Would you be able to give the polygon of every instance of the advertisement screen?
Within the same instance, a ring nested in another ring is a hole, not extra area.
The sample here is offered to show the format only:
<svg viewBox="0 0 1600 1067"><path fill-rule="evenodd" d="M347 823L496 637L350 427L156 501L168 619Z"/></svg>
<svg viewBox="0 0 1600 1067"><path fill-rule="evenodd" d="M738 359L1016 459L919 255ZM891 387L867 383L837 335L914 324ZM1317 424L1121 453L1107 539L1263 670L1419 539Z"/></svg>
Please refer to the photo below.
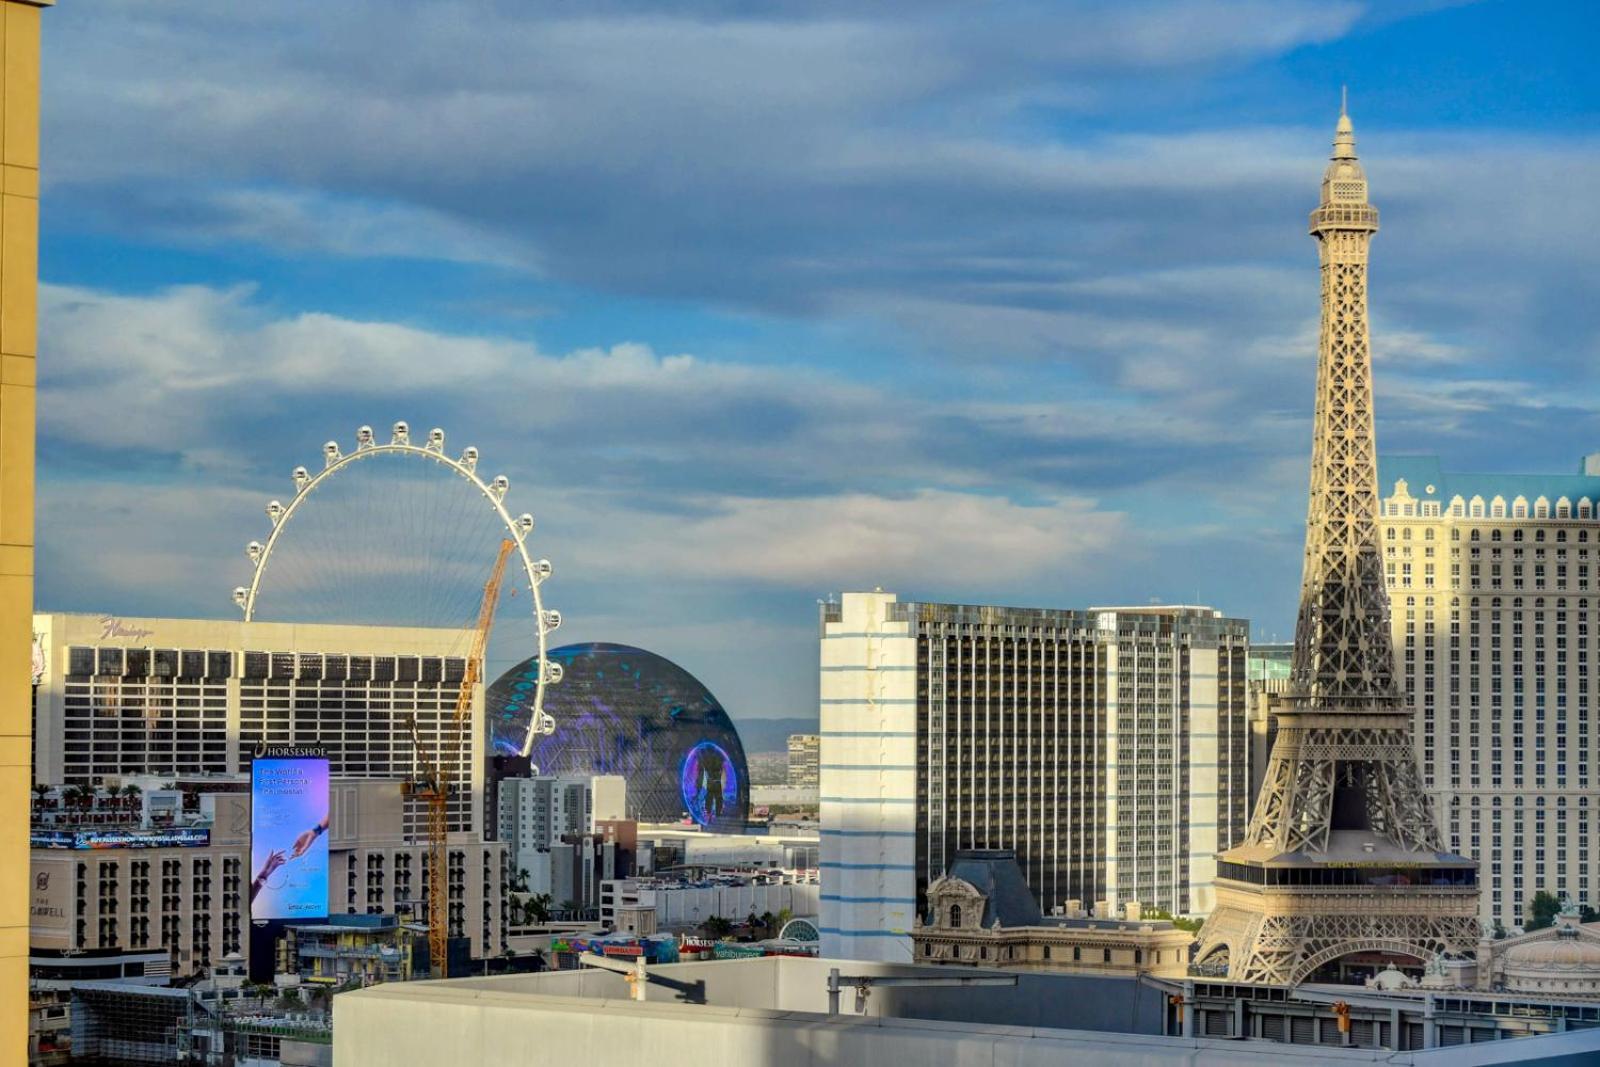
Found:
<svg viewBox="0 0 1600 1067"><path fill-rule="evenodd" d="M725 813L734 809L738 801L738 780L734 762L723 747L711 741L703 741L690 750L683 760L680 776L681 795L691 819L700 826L710 826L723 818Z"/></svg>
<svg viewBox="0 0 1600 1067"><path fill-rule="evenodd" d="M119 829L79 831L36 829L31 832L31 845L35 848L87 850L133 848L190 847L206 847L210 842L210 830L205 827L178 827L165 829Z"/></svg>
<svg viewBox="0 0 1600 1067"><path fill-rule="evenodd" d="M328 867L329 763L325 756L305 755L303 749L266 750L252 761L252 773L250 914L253 920L300 920L326 917L328 906Z"/></svg>

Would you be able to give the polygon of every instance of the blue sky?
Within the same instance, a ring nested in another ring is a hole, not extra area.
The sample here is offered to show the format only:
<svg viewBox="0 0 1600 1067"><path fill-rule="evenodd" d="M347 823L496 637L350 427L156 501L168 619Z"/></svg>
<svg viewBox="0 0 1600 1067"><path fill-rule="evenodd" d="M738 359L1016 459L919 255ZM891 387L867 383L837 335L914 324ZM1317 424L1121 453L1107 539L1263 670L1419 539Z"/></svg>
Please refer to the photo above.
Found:
<svg viewBox="0 0 1600 1067"><path fill-rule="evenodd" d="M477 444L513 481L517 509L535 512L565 639L637 643L683 663L740 718L814 711L817 597L878 584L912 597L1059 606L1198 599L1254 621L1259 636L1287 631L1297 590L1317 306L1316 252L1305 232L1344 83L1383 227L1375 243L1372 285L1381 451L1440 453L1450 469L1565 471L1599 445L1600 287L1600 77L1589 53L1600 19L1587 4L1202 2L1175 4L738 3L289 2L266 5L101 0L46 12L38 601L46 609L225 617L265 500L328 439L402 418Z"/></svg>

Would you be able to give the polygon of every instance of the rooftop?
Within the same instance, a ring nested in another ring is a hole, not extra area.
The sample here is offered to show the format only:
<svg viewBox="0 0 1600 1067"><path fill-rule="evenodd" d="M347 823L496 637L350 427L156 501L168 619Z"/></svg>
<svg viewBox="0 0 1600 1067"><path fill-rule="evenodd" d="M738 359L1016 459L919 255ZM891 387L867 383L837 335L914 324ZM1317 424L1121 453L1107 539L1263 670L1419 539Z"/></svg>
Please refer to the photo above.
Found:
<svg viewBox="0 0 1600 1067"><path fill-rule="evenodd" d="M1575 506L1580 499L1600 500L1600 454L1583 457L1575 472L1567 474L1465 473L1445 471L1438 456L1380 456L1378 467L1380 495L1387 496L1394 492L1397 481L1404 480L1411 496L1422 501L1436 501L1447 507L1457 495L1469 503L1476 495L1489 502L1498 495L1510 501L1521 495L1531 503L1543 496L1553 505L1564 496Z"/></svg>
<svg viewBox="0 0 1600 1067"><path fill-rule="evenodd" d="M958 1063L1095 1063L1097 1067L1159 1067L1162 1063L1291 1067L1298 1064L1379 1063L1424 1067L1503 1063L1558 1065L1591 1062L1600 1051L1600 1030L1413 1052L1165 1036L1169 989L1159 983L1131 978L969 970L777 956L743 960L650 966L642 1003L632 1000L624 974L596 969L418 983L393 983L343 994L335 999L334 1053L341 1067L386 1067L402 1056L414 1062L470 1062L488 1067L523 1062L530 1040L550 1062L587 1061L601 1048L618 1062L646 1061L658 1067L724 1062L760 1067L819 1064L919 1062L927 1067ZM837 968L846 982L836 1013L829 1013L828 973ZM859 1002L851 978L878 982ZM953 985L973 978L1003 985Z"/></svg>
<svg viewBox="0 0 1600 1067"><path fill-rule="evenodd" d="M986 928L998 921L1002 928L1036 926L1043 924L1041 909L1024 879L1013 850L958 850L945 876L966 881L986 897L981 925Z"/></svg>

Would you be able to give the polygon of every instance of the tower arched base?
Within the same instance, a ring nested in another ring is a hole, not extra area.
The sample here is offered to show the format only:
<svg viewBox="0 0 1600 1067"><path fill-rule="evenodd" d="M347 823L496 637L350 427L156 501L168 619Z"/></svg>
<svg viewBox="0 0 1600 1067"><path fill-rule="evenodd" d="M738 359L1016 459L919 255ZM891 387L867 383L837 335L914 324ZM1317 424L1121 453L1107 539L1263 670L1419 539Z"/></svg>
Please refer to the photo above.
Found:
<svg viewBox="0 0 1600 1067"><path fill-rule="evenodd" d="M1382 952L1411 957L1427 965L1441 955L1470 956L1477 946L1479 934L1475 892L1454 907L1435 912L1402 914L1344 909L1322 912L1312 909L1276 914L1247 910L1236 905L1219 907L1206 921L1196 961L1227 951L1229 981L1295 986L1307 980L1325 964L1358 952Z"/></svg>

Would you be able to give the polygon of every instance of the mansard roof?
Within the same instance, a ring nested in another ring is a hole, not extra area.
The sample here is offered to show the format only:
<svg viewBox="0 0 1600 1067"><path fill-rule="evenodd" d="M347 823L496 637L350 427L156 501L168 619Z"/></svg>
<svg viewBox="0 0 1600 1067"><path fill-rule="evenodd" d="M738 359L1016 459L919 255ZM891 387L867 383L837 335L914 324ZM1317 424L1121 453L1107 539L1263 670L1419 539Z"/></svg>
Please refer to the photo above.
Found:
<svg viewBox="0 0 1600 1067"><path fill-rule="evenodd" d="M946 874L970 884L986 897L981 925L987 929L998 919L1001 927L1036 926L1043 922L1042 912L1026 883L1013 850L959 850Z"/></svg>

